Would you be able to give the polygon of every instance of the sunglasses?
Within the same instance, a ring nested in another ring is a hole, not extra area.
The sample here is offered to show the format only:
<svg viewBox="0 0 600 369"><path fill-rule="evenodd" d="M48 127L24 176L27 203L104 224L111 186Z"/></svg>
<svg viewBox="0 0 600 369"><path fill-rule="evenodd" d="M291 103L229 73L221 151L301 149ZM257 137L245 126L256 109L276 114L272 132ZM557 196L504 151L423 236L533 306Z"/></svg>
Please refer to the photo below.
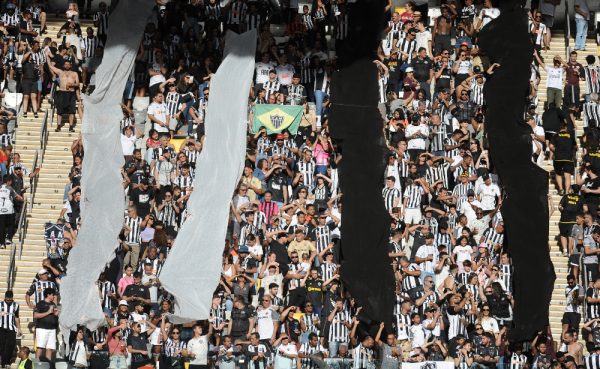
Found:
<svg viewBox="0 0 600 369"><path fill-rule="evenodd" d="M178 335L181 333L178 331L173 331L172 334L174 335Z"/></svg>

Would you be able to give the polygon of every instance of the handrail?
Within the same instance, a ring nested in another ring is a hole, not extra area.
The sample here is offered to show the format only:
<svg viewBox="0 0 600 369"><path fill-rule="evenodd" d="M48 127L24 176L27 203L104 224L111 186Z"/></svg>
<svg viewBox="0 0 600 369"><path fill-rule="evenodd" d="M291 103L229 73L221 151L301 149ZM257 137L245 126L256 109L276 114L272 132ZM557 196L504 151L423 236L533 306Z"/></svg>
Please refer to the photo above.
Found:
<svg viewBox="0 0 600 369"><path fill-rule="evenodd" d="M18 226L18 241L12 243L11 250L10 260L6 284L8 289L12 289L14 282L16 278L17 264L17 247L18 249L19 261L22 256L23 247L25 235L26 214L28 207L27 200L25 197L21 212L19 215Z"/></svg>
<svg viewBox="0 0 600 369"><path fill-rule="evenodd" d="M569 9L569 1L565 0L565 54L565 60L569 60L569 56L571 51L570 43L571 33L571 21Z"/></svg>
<svg viewBox="0 0 600 369"><path fill-rule="evenodd" d="M33 170L36 170L43 161L44 156L47 145L48 137L48 116L49 118L48 110L46 110L43 122L40 131L39 144L39 148L36 152L34 159L33 166ZM31 190L29 195L30 197L29 205L31 211L33 206L34 202L35 195L37 191L38 179L38 175L31 177Z"/></svg>

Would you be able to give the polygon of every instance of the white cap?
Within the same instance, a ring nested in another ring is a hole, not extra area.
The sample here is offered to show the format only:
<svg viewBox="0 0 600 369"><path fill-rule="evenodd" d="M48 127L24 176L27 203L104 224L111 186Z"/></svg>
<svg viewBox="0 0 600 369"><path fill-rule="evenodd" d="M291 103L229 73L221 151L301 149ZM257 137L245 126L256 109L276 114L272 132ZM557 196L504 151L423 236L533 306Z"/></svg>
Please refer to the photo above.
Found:
<svg viewBox="0 0 600 369"><path fill-rule="evenodd" d="M119 305L119 306L123 305L128 306L128 304L126 300L120 300Z"/></svg>
<svg viewBox="0 0 600 369"><path fill-rule="evenodd" d="M37 274L39 275L43 274L47 274L49 272L45 269L43 268L39 270Z"/></svg>
<svg viewBox="0 0 600 369"><path fill-rule="evenodd" d="M413 72L414 72L414 69L411 67L407 67L405 71L406 73Z"/></svg>

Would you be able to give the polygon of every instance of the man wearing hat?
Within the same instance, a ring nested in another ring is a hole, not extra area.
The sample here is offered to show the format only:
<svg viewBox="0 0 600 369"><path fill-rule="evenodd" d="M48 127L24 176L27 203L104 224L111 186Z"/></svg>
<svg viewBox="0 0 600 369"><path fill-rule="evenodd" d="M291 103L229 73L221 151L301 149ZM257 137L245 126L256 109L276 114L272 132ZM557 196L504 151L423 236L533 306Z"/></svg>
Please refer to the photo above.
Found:
<svg viewBox="0 0 600 369"><path fill-rule="evenodd" d="M33 309L35 305L44 299L44 293L46 289L50 289L57 290L57 286L54 282L49 280L49 275L46 269L43 268L37 272L37 280L34 281L26 293L25 298L26 302L29 307ZM34 296L34 302L31 301L31 296Z"/></svg>

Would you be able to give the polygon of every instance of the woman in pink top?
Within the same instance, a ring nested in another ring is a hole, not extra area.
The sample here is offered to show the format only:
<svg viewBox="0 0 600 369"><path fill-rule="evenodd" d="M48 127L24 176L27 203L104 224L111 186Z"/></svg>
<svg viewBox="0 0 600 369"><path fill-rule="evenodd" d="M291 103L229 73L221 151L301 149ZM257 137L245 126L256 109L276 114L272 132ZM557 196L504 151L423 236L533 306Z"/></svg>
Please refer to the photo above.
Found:
<svg viewBox="0 0 600 369"><path fill-rule="evenodd" d="M124 319L121 324L117 326L110 328L107 333L107 337L106 341L109 354L110 358L110 363L109 368L114 369L127 369L126 350L126 343L123 339L122 330L127 330L127 324Z"/></svg>
<svg viewBox="0 0 600 369"><path fill-rule="evenodd" d="M123 296L126 287L134 283L133 276L133 268L131 265L127 265L125 269L125 273L119 281L118 286L119 296Z"/></svg>
<svg viewBox="0 0 600 369"><path fill-rule="evenodd" d="M332 145L330 137L329 139L329 134L325 133L326 134L320 134L316 140L313 146L313 156L315 159L315 174L320 173L326 175L329 164L330 153L332 152Z"/></svg>

